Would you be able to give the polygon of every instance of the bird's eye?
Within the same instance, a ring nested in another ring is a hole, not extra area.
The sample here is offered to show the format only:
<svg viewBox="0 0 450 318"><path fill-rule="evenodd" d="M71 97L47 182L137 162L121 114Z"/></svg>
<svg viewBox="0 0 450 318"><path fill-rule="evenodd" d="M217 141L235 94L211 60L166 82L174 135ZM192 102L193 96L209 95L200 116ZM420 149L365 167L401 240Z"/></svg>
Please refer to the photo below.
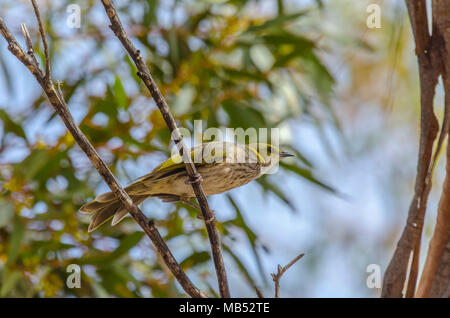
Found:
<svg viewBox="0 0 450 318"><path fill-rule="evenodd" d="M269 147L267 147L267 151L269 155L270 154L272 153L272 149L269 145Z"/></svg>

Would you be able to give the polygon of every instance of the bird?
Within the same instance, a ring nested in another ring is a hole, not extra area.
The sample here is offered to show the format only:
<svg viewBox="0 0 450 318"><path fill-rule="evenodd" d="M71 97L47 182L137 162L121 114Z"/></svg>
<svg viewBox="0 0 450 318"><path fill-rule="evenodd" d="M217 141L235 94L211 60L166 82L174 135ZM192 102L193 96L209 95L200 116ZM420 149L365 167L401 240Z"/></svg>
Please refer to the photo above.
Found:
<svg viewBox="0 0 450 318"><path fill-rule="evenodd" d="M256 179L274 169L282 158L294 156L290 153L281 151L278 147L265 143L241 144L232 142L217 141L200 144L190 149L191 158L201 178L203 190L206 196L222 193L244 185ZM149 197L156 197L165 202L181 202L199 209L200 208L189 200L195 197L189 177L180 154L174 154L150 172L124 188L136 206ZM93 215L87 232L93 231L112 218L112 226L117 225L128 213L112 192L107 192L98 196L92 201L85 204L80 208L80 212Z"/></svg>

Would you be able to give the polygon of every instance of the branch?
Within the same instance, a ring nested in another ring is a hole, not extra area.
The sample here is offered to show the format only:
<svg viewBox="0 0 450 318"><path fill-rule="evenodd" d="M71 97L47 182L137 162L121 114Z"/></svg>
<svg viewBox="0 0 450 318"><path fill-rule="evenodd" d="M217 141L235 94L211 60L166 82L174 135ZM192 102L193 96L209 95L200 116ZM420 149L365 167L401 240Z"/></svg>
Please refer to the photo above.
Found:
<svg viewBox="0 0 450 318"><path fill-rule="evenodd" d="M407 222L385 274L383 284L382 297L401 297L407 275L409 260L412 252L413 257L407 291L407 296L413 296L418 272L420 244L427 202L431 186L433 144L438 134L439 125L433 110L433 99L440 72L440 59L439 52L435 48L435 42L429 34L426 6L426 0L406 0L407 7L416 44L416 54L418 58L420 79L421 119L420 142L414 196L409 209Z"/></svg>
<svg viewBox="0 0 450 318"><path fill-rule="evenodd" d="M29 34L29 32L26 26L26 24L21 24L22 32L26 41L27 50L27 54L33 54L34 52L32 45L31 38Z"/></svg>
<svg viewBox="0 0 450 318"><path fill-rule="evenodd" d="M192 297L208 297L194 286L175 259L156 228L152 220L148 220L139 208L134 205L131 199L118 182L105 163L100 157L94 148L76 124L61 94L57 92L50 78L40 68L31 51L31 54L25 53L5 24L0 16L0 33L4 37L8 44L8 50L29 69L43 89L50 103L61 118L79 146L86 154L93 165L108 185L116 197L129 212L150 238L167 266L172 272L185 291ZM43 42L45 38L44 29L40 29ZM38 12L37 5L34 9ZM40 19L37 12L38 22ZM50 65L48 60L48 70Z"/></svg>
<svg viewBox="0 0 450 318"><path fill-rule="evenodd" d="M436 298L437 297L446 298L450 298L450 236L447 234L447 243L443 252L440 259L438 266L436 270L431 288L428 296Z"/></svg>
<svg viewBox="0 0 450 318"><path fill-rule="evenodd" d="M428 253L418 289L415 297L448 297L448 289L450 285L450 274L448 268L449 261L450 229L450 141L449 139L447 144L446 167L446 174L439 203L435 229L429 245ZM450 63L447 52L450 52L450 33L447 28L450 22L450 3L445 0L433 0L433 36L437 38L440 43L441 59L444 69L443 76L443 80L445 95L445 104L444 121L439 140L438 148L442 143L449 131L448 125L450 121ZM448 270L439 270L444 265Z"/></svg>
<svg viewBox="0 0 450 318"><path fill-rule="evenodd" d="M49 54L48 50L48 46L43 26L41 19L39 10L35 0L31 0L35 14L36 17L38 22L39 28L39 30L43 44L44 48L45 64L46 69L45 72L45 76L48 81L51 81L51 71Z"/></svg>
<svg viewBox="0 0 450 318"><path fill-rule="evenodd" d="M202 188L201 183L202 179L191 159L190 154L185 145L180 134L175 121L165 100L152 77L148 67L141 56L140 53L128 37L124 30L115 8L113 2L109 0L102 0L103 5L111 23L110 27L116 36L118 38L133 60L138 70L137 74L142 80L150 92L166 123L185 165L193 190L201 208L202 215L205 222L210 243L215 267L218 280L219 289L221 297L229 298L230 296L226 273L222 256L219 234L214 221L215 217L214 212L210 210L206 196Z"/></svg>
<svg viewBox="0 0 450 318"><path fill-rule="evenodd" d="M263 294L262 293L256 285L253 285L253 286L255 290L255 292L258 298L264 298Z"/></svg>
<svg viewBox="0 0 450 318"><path fill-rule="evenodd" d="M280 281L283 274L293 265L304 256L304 254L300 254L284 267L281 267L281 265L278 265L277 270L277 274L272 273L271 275L275 284L275 298L279 298L279 293Z"/></svg>
<svg viewBox="0 0 450 318"><path fill-rule="evenodd" d="M450 142L447 146L447 163L446 172L447 174L445 179L441 197L439 202L438 211L434 232L429 245L428 253L418 289L415 297L448 297L448 295L442 295L442 285L447 289L450 285L450 281L449 264L450 260L449 256L450 252L450 170ZM447 267L446 271L439 271L439 266L445 263Z"/></svg>

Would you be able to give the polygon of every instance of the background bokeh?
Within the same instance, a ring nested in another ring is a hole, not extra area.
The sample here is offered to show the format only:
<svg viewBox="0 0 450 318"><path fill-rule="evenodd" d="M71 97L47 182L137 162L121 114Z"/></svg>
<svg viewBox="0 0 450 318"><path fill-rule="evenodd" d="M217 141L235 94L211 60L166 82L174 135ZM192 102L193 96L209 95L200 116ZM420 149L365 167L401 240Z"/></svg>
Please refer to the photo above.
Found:
<svg viewBox="0 0 450 318"><path fill-rule="evenodd" d="M270 274L300 253L306 255L284 275L281 284L281 297L377 297L381 289L366 287L367 265L377 263L384 272L404 223L412 194L418 144L418 74L409 22L403 1L358 1L344 0L312 1L140 0L134 1L116 0L116 5L126 30L141 51L180 125L192 131L194 120L203 120L204 127L280 128L282 148L298 155L283 165L279 172L225 194L210 197L210 205L215 210L224 245L224 255L232 296L255 297L254 284L268 297L275 292ZM90 217L77 212L81 205L108 188L50 107L33 77L9 52L3 37L0 41L0 297L177 297L185 294L157 256L151 244L130 216L113 229L108 223L92 234L86 233ZM169 133L161 116L125 51L108 27L108 21L100 1L87 0L65 1L38 1L49 36L54 80L61 81L66 99L77 123L124 185L149 171L168 156L171 146ZM195 217L197 212L189 208L149 199L142 206L143 213L155 220L169 246L195 284L211 294L218 289L203 222ZM37 56L42 60L42 47L29 1L3 0L0 4L0 15L23 45L20 23L26 23L34 40ZM431 234L440 186L431 192L422 245L425 250ZM66 283L68 264L82 265L82 289L68 289ZM370 30L366 24L368 3L380 4L382 28ZM67 27L67 6L72 3L81 7L81 28ZM443 164L438 162L434 184L442 185ZM442 89L439 85L436 100L437 111L442 114Z"/></svg>

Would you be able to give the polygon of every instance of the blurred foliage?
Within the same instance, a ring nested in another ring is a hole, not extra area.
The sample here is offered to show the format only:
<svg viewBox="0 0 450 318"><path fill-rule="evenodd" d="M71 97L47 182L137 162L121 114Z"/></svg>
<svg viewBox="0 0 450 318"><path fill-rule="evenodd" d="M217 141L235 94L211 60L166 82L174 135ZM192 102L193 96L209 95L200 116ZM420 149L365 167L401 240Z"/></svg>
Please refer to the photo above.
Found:
<svg viewBox="0 0 450 318"><path fill-rule="evenodd" d="M297 24L313 11L321 10L321 0L302 11L291 12L278 1L278 7L268 12L261 11L258 1L138 1L115 1L126 29L144 56L154 77L180 125L192 130L194 120L204 120L208 127L282 127L281 139L284 147L297 154L297 159L281 166L283 170L318 185L326 191L335 191L314 176L314 162L294 146L291 120L315 122L319 127L322 120L335 121L329 103L335 81L323 63L318 39ZM130 217L113 229L108 223L89 236L87 229L89 218L79 213L78 208L97 193L102 184L100 177L49 107L36 84L28 107L18 110L12 105L0 105L0 297L26 296L171 297L183 295L172 276L157 258L149 241ZM136 74L136 69L107 26L106 16L97 0L80 2L82 13L81 29L68 29L65 25L67 1L49 1L41 8L50 38L54 78L61 81L66 99L84 133L124 183L149 171L128 169L134 165L142 167L142 157L151 168L170 153L170 135L159 112ZM197 212L187 207L162 204L157 209L166 209L168 213L155 219L170 247L185 246L179 263L202 289L211 290L207 278L214 275L204 226L195 217ZM249 284L254 284L254 278L231 247L236 230L245 233L256 260L260 265L261 242L242 216L241 208L231 195L227 194L230 209L234 210L234 217L221 223L219 228L226 244L223 250L236 264ZM42 48L36 35L36 24L28 2L4 1L1 11L24 9L20 19L5 19L18 38L19 23L26 22L36 40L35 50L42 59ZM2 43L0 55L0 68L6 86L1 88L13 96L15 79L24 77L28 70L13 68L5 62L6 48ZM261 190L272 194L294 209L289 197L271 175L258 180ZM65 285L67 265L82 264L82 289L69 289ZM20 153L18 161L10 158L15 151ZM259 265L260 274L268 276Z"/></svg>

